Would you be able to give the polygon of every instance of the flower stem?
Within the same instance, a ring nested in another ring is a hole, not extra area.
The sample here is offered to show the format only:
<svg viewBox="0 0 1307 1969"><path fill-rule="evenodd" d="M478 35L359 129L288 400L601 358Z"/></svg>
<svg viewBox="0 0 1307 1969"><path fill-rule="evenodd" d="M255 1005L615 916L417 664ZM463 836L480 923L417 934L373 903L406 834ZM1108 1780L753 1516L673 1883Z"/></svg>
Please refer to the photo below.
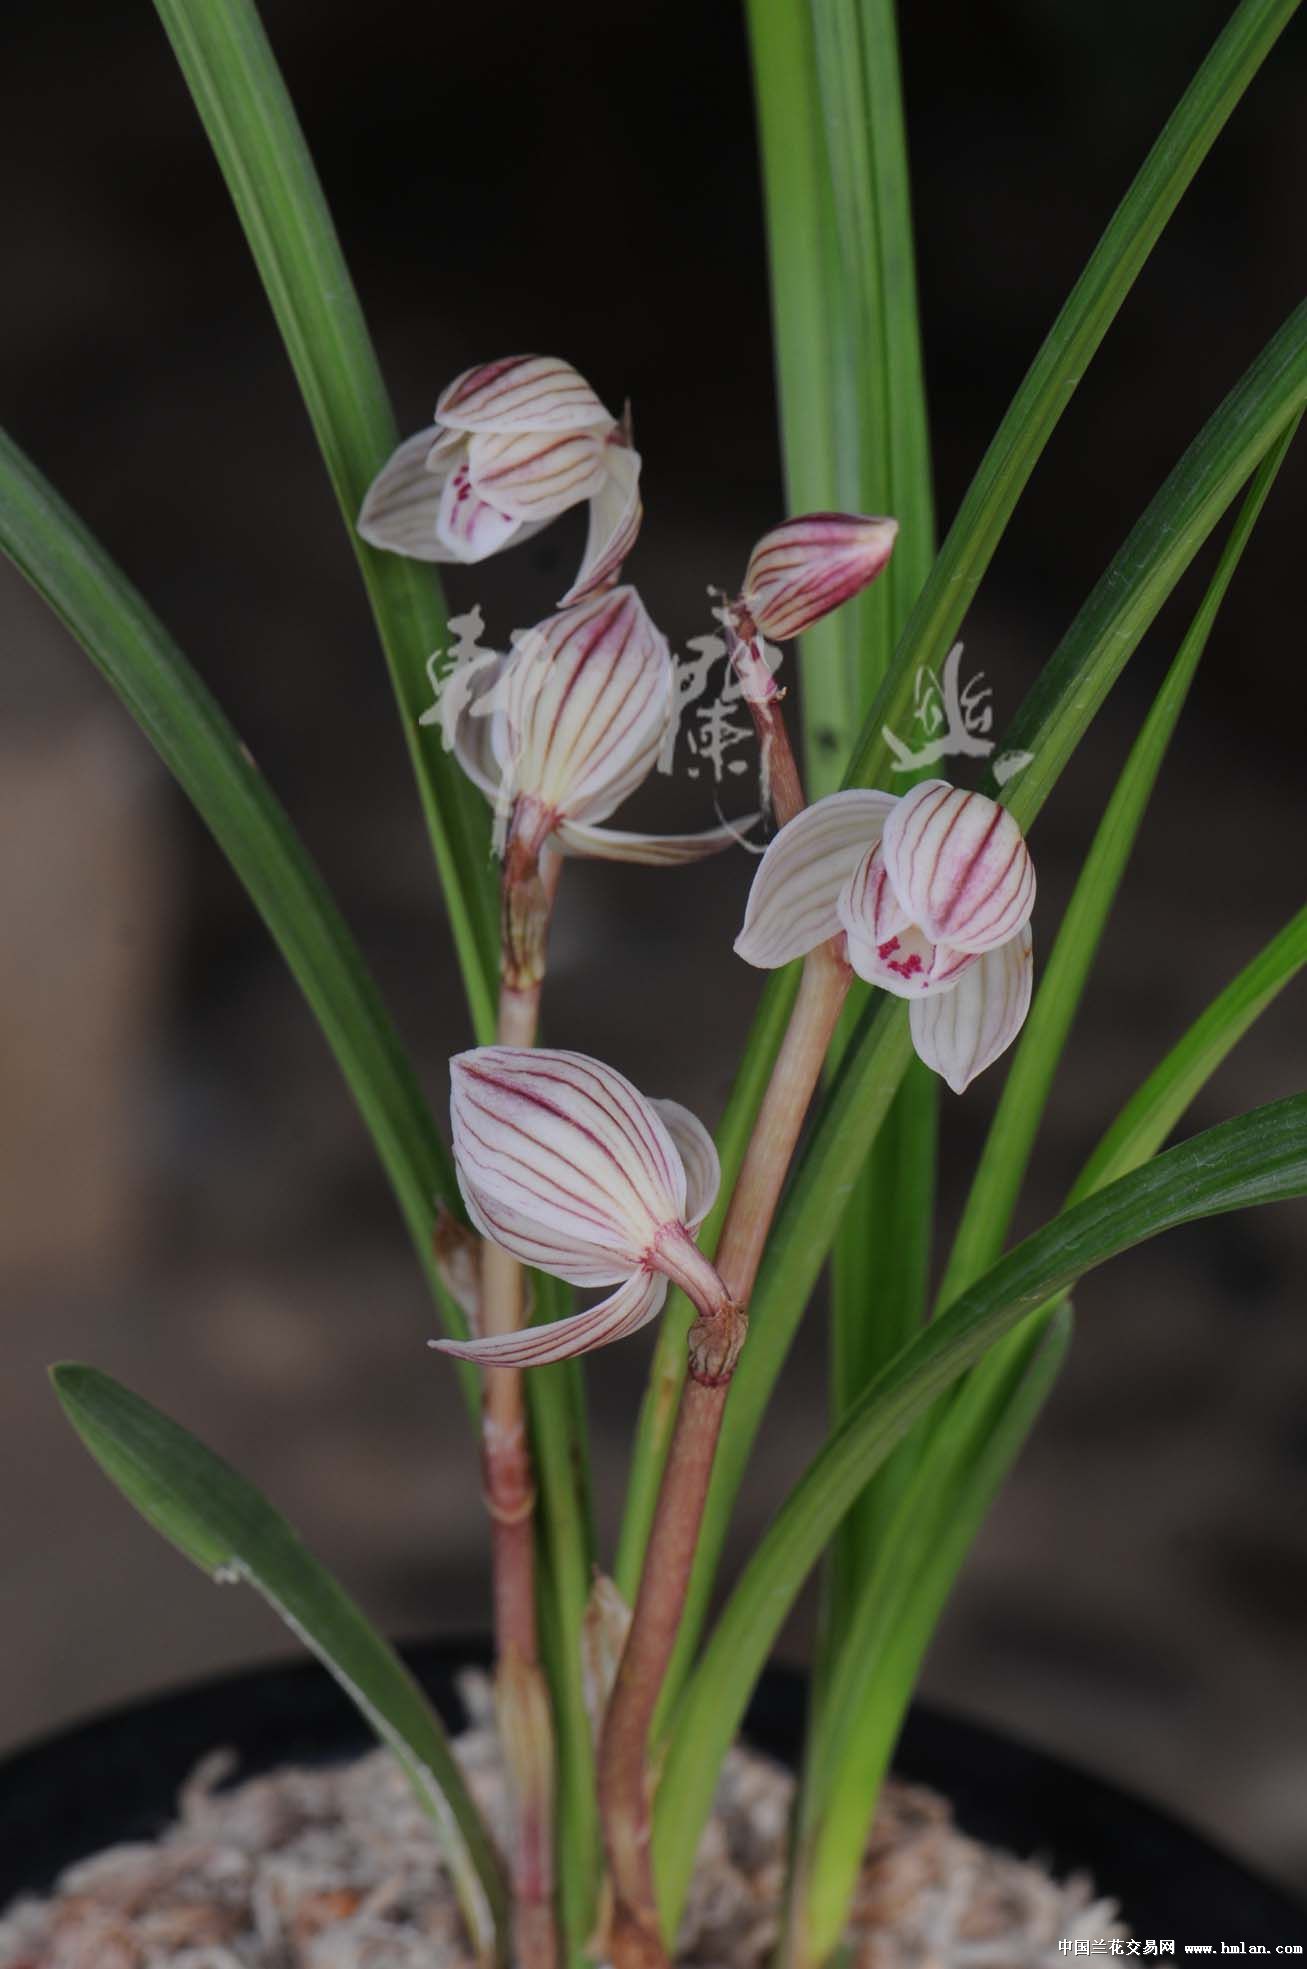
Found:
<svg viewBox="0 0 1307 1969"><path fill-rule="evenodd" d="M652 1525L628 1642L622 1656L600 1743L599 1789L615 1902L610 1954L616 1969L665 1969L668 1959L660 1924L650 1850L651 1807L647 1753L649 1734L682 1616L727 1396L747 1327L746 1310L779 1194L853 974L834 942L820 948L806 961L801 986L731 1201L718 1248L715 1293L707 1290L703 1274L714 1270L697 1252L700 1267L676 1277L699 1309L689 1336L689 1363Z"/></svg>
<svg viewBox="0 0 1307 1969"><path fill-rule="evenodd" d="M482 1465L486 1505L491 1520L497 1715L512 1796L514 1821L512 1865L515 1959L520 1969L556 1969L557 1943L554 1913L554 1750L548 1694L538 1648L534 1520L536 1489L527 1429L522 1373L518 1369L488 1368L485 1375L482 1410ZM559 863L552 855L545 862L510 838L503 868L501 978L497 1028L498 1043L526 1047L535 1043L544 973L544 953ZM481 1332L486 1335L515 1331L525 1323L525 1277L520 1262L487 1240L481 1259Z"/></svg>

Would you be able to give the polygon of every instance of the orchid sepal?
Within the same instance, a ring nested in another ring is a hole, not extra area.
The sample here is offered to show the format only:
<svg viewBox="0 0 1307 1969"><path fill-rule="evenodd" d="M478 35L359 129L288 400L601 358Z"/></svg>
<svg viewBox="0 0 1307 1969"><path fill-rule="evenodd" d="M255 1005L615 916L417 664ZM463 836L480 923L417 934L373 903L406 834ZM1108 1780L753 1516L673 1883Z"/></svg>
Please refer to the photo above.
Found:
<svg viewBox="0 0 1307 1969"><path fill-rule="evenodd" d="M734 945L738 955L757 968L778 968L841 933L838 898L870 843L875 842L896 803L895 796L872 789L849 789L832 795L804 809L776 833L762 857L749 894L744 925Z"/></svg>

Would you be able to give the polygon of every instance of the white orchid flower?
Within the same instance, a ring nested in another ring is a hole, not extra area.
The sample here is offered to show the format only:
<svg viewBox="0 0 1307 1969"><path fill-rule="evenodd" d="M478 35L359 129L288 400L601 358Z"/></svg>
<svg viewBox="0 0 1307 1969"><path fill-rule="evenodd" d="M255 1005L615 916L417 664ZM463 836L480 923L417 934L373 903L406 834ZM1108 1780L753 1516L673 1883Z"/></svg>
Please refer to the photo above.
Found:
<svg viewBox="0 0 1307 1969"><path fill-rule="evenodd" d="M864 979L910 1001L911 1038L920 1057L959 1093L1012 1043L1024 1022L1031 996L1032 950L1029 922L1035 895L1035 871L1019 827L1006 810L986 797L931 779L900 798L870 789L838 792L803 810L775 835L756 871L736 952L758 968L775 968L843 933L849 965Z"/></svg>
<svg viewBox="0 0 1307 1969"><path fill-rule="evenodd" d="M440 1341L437 1348L457 1357L495 1366L523 1367L577 1355L625 1336L656 1317L672 1280L681 1285L700 1306L719 1304L724 1288L693 1238L716 1197L721 1173L712 1139L697 1118L675 1102L648 1100L620 1073L580 1053L549 1049L490 1046L460 1054L451 1061L453 1146L458 1180L471 1220L484 1236L525 1263L582 1286L617 1286L602 1302L560 1321L466 1342Z"/></svg>
<svg viewBox="0 0 1307 1969"><path fill-rule="evenodd" d="M508 657L489 656L467 666L456 692L441 695L445 734L465 771L496 806L501 847L509 838L536 856L548 842L566 854L662 865L691 861L729 846L748 822L687 835L635 833L597 826L652 772L677 709L676 677L669 649L634 588L622 585L556 614L519 638Z"/></svg>
<svg viewBox="0 0 1307 1969"><path fill-rule="evenodd" d="M553 357L518 356L480 365L461 374L438 398L434 424L401 444L370 486L359 516L358 531L370 544L406 556L436 562L477 562L527 538L576 504L589 502L589 529L582 567L560 606L576 602L614 581L638 534L642 512L639 494L640 460L623 425L613 418L575 368Z"/></svg>

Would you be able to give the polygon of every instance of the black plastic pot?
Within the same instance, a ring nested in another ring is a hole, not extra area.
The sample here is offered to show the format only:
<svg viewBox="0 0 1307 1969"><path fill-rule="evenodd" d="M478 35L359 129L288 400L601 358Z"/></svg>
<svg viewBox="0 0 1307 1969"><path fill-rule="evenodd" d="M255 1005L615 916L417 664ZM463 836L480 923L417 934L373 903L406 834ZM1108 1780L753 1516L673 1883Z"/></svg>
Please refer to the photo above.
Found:
<svg viewBox="0 0 1307 1969"><path fill-rule="evenodd" d="M0 1906L20 1892L43 1890L69 1862L119 1841L151 1837L166 1823L179 1787L200 1758L219 1745L235 1748L246 1776L286 1763L346 1759L372 1741L356 1713L322 1669L304 1662L243 1673L124 1709L49 1739L0 1763ZM1015 1853L1045 1857L1059 1874L1087 1867L1103 1892L1116 1896L1136 1937L1175 1942L1177 1960L1187 1943L1241 1943L1272 1952L1307 1941L1307 1912L1192 1832L1139 1801L1036 1750L960 1719L917 1705L908 1722L895 1766L901 1775L927 1784L951 1799L965 1831ZM747 1734L758 1747L792 1763L799 1743L804 1699L802 1678L779 1668L768 1673L748 1714ZM486 1659L483 1646L441 1642L405 1652L448 1723L462 1721L453 1679L459 1666Z"/></svg>

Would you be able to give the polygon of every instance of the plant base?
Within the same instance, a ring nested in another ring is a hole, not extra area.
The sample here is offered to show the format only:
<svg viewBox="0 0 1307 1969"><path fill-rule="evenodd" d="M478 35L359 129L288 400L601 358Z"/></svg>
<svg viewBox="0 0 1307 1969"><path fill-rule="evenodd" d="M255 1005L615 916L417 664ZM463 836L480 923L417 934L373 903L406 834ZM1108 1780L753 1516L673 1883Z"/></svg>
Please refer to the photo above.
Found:
<svg viewBox="0 0 1307 1969"><path fill-rule="evenodd" d="M162 1963L193 1969L473 1969L457 1910L430 1828L396 1766L381 1752L326 1769L288 1768L226 1788L234 1760L220 1751L201 1765L178 1799L178 1819L157 1842L116 1846L66 1870L49 1899L20 1901L0 1922L0 1969L137 1969ZM1122 1936L1111 1901L1096 1900L1084 1876L1059 1884L1040 1868L980 1845L955 1830L945 1801L923 1787L891 1783L872 1840L849 1938L856 1969L941 1969L987 1962L1014 1969L1060 1961L1059 1939ZM738 1748L727 1763L690 1900L677 1961L695 1969L763 1969L775 1941L792 1777L769 1758ZM472 1722L457 1741L471 1783L493 1824L502 1827L502 1771L485 1676L469 1671L460 1685Z"/></svg>

